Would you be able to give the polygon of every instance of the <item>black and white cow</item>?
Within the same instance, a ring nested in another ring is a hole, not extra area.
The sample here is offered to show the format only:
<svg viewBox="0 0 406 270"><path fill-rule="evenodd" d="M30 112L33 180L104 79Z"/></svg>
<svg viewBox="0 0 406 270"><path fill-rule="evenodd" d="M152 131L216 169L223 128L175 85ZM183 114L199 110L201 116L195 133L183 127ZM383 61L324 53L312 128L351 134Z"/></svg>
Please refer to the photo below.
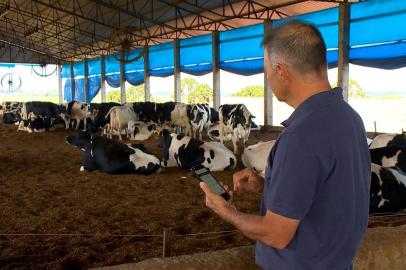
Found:
<svg viewBox="0 0 406 270"><path fill-rule="evenodd" d="M52 124L56 119L61 118L66 122L67 121L66 114L66 110L65 106L61 105L58 105L51 102L47 102L31 101L33 102L29 102L23 103L21 111L22 111L22 119L24 120L28 120L30 115L31 114L32 114L36 117L41 116L41 117L50 119Z"/></svg>
<svg viewBox="0 0 406 270"><path fill-rule="evenodd" d="M372 172L371 175L370 198L370 214L376 213L393 212L397 212L406 209L406 174L399 170L395 168L386 168L376 164L371 164L371 168Z"/></svg>
<svg viewBox="0 0 406 270"><path fill-rule="evenodd" d="M9 112L21 114L21 110L23 103L21 102L9 102L7 101L0 104L0 111L2 111L4 113Z"/></svg>
<svg viewBox="0 0 406 270"><path fill-rule="evenodd" d="M385 147L375 148L369 149L371 158L371 162L384 167L396 167L402 171L406 173L406 148L394 146L389 146Z"/></svg>
<svg viewBox="0 0 406 270"><path fill-rule="evenodd" d="M30 118L27 120L21 120L18 127L17 131L28 131L26 132L31 133L35 132L35 133L48 131L49 130L53 128L53 126L50 118L39 116L37 117Z"/></svg>
<svg viewBox="0 0 406 270"><path fill-rule="evenodd" d="M163 159L160 166L167 167L171 167L178 166L188 170L197 165L202 165L211 170L212 171L220 171L228 169L234 169L237 163L236 156L227 148L223 145L217 142L202 142L187 136L179 135L174 133L170 134L166 129L162 131L160 142L163 148Z"/></svg>
<svg viewBox="0 0 406 270"><path fill-rule="evenodd" d="M147 122L145 123L150 122L159 123L159 115L157 103L153 102L134 102L136 103L132 103L133 108L135 112L139 115L139 119L142 121Z"/></svg>
<svg viewBox="0 0 406 270"><path fill-rule="evenodd" d="M252 119L255 118L249 111L244 104L226 104L220 106L219 111L219 124L220 122L219 130L220 142L223 143L223 142L229 134L233 134L231 136L232 143L233 141L234 153L237 154L238 152L237 141L242 139L244 148L250 134L251 129Z"/></svg>
<svg viewBox="0 0 406 270"><path fill-rule="evenodd" d="M406 136L403 134L381 134L377 136L373 139L373 140L369 147L371 149L384 147L389 146L405 147L406 149Z"/></svg>
<svg viewBox="0 0 406 270"><path fill-rule="evenodd" d="M192 137L196 139L197 138L197 134L199 134L199 139L202 140L202 135L204 128L208 133L211 123L211 113L210 106L207 104L193 104L187 106L187 114L190 121L191 129L192 133Z"/></svg>
<svg viewBox="0 0 406 270"><path fill-rule="evenodd" d="M13 124L17 123L21 121L21 117L19 113L10 112L7 112L3 113L3 123L6 124Z"/></svg>
<svg viewBox="0 0 406 270"><path fill-rule="evenodd" d="M104 126L110 122L110 117L108 114L111 108L116 106L120 106L120 104L118 103L110 102L108 103L104 103L100 104L97 109L97 113L95 112L94 120L93 121L91 125L91 130L93 133L98 131L99 129L104 127Z"/></svg>
<svg viewBox="0 0 406 270"><path fill-rule="evenodd" d="M256 143L258 144L251 145L244 149L244 151L242 155L241 154L241 159L244 166L252 169L256 171L261 175L264 176L266 167L267 165L267 160L270 152L272 148L275 143L275 139L270 141L262 142Z"/></svg>
<svg viewBox="0 0 406 270"><path fill-rule="evenodd" d="M191 131L190 122L188 117L187 110L188 105L182 103L170 102L163 103L156 103L156 112L159 117L158 123L161 125L175 126L178 132L176 133L182 133L189 136L191 135ZM183 132L180 131L183 130Z"/></svg>
<svg viewBox="0 0 406 270"><path fill-rule="evenodd" d="M81 171L92 171L97 170L111 174L140 174L149 175L159 171L160 167L160 160L154 155L149 153L142 144L133 145L129 144L124 144L98 135L85 132L80 132L78 134L66 137L66 142L80 148L85 152L82 161Z"/></svg>
<svg viewBox="0 0 406 270"><path fill-rule="evenodd" d="M134 121L132 120L128 122L128 126L127 131L130 135L130 140L136 140L140 141L143 140L147 140L154 134L158 134L157 125L157 124L151 121L152 122L147 123L140 121Z"/></svg>
<svg viewBox="0 0 406 270"><path fill-rule="evenodd" d="M84 123L84 130L88 129L87 128L87 121L88 119L91 115L88 104L86 103L81 102L77 101L72 101L66 104L66 115L69 120L66 123L65 129L69 129L69 127L70 121L74 120L76 123L76 128L75 126L76 131L79 127L82 120Z"/></svg>

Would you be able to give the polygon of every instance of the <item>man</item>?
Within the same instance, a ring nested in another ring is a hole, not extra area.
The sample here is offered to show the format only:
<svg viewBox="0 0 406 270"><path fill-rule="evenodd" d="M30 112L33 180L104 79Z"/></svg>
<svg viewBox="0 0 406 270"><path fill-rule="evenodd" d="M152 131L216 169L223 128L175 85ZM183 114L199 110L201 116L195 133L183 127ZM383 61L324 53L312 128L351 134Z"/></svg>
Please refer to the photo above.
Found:
<svg viewBox="0 0 406 270"><path fill-rule="evenodd" d="M369 206L369 192L371 168L365 130L361 118L343 99L341 88L331 89L327 78L326 46L320 33L315 27L299 22L291 22L276 29L264 39L265 55L265 67L268 80L276 97L296 109L291 116L282 123L285 127L274 146L269 156L265 179L261 178L251 170L247 169L233 174L234 192L251 191L262 191L262 202L259 216L244 214L240 212L230 203L211 191L204 183L199 184L206 195L206 205L226 221L232 224L246 236L256 241L256 263L264 269L287 270L339 270L352 269L351 265L367 227Z"/></svg>

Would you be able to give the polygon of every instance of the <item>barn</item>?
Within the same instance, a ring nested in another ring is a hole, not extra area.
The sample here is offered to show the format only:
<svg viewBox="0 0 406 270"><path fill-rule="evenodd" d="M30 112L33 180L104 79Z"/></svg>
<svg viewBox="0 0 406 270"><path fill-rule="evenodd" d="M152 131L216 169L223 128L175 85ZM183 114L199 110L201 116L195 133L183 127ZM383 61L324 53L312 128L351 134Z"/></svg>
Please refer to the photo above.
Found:
<svg viewBox="0 0 406 270"><path fill-rule="evenodd" d="M403 117L394 116L403 112L402 96L384 100L385 106L370 97L368 103L359 103L365 94L349 76L356 67L372 68L364 73L367 80L391 70L399 77L406 66L406 0L224 0L220 1L120 0L4 0L0 4L0 189L0 269L256 269L253 247L255 243L206 207L204 194L190 168L198 164L210 169L214 177L228 186L233 187L233 174L247 166L263 174L271 144L260 144L276 140L284 129L279 123L294 111L281 105L267 80L262 41L273 29L296 20L307 22L317 27L326 43L328 69L343 90L343 96L355 109L369 107L368 114L376 113L372 118L360 112L370 139L390 130L384 145L370 152L383 163L404 153ZM384 208L389 210L370 214L367 232L354 263L354 269L404 269L406 244L406 213L404 209ZM232 200L239 211L257 215L261 201L261 193L235 193ZM243 133L224 135L224 144L218 143L222 134L222 119L234 110L243 113ZM54 98L30 95L29 91L42 88L51 81ZM397 162L392 166L382 165L382 169L405 175ZM173 153L176 143L181 145L193 135L187 147ZM257 147L266 152L252 155L255 162L246 160ZM398 180L401 192L406 191L406 181ZM30 72L18 75L17 68L26 68ZM28 75L42 78L36 82L26 79ZM106 157L114 159L115 165L106 161ZM391 79L375 79L389 84ZM382 153L387 146L392 154ZM381 195L381 202L390 201ZM228 90L240 87L240 92ZM238 107L226 107L239 102Z"/></svg>

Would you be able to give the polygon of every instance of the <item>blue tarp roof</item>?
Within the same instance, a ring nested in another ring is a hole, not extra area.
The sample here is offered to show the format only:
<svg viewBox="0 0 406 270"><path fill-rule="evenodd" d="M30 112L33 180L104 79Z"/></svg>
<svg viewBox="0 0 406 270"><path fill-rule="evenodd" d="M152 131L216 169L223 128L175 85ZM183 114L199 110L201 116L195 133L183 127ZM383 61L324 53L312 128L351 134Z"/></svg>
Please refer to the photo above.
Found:
<svg viewBox="0 0 406 270"><path fill-rule="evenodd" d="M351 63L367 66L388 69L406 67L406 0L370 0L351 4L350 37L350 52L349 57ZM243 75L250 75L263 72L263 50L261 43L264 32L263 24L258 24L222 32L220 32L220 68L227 71ZM210 34L186 39L180 40L180 59L181 71L194 75L202 75L211 72L212 66L212 38ZM337 7L317 12L273 21L273 27L283 24L290 20L302 20L316 25L321 32L328 48L327 59L330 68L337 66L338 31L339 9ZM173 41L149 47L149 72L151 76L165 77L174 74L174 60ZM125 64L125 77L128 82L135 85L143 83L143 56L133 63ZM113 87L119 87L119 62L114 56L107 56L105 62L106 81ZM96 59L88 62L89 70L89 75L96 75L100 73L100 61ZM74 63L74 77L80 77L83 73L83 63ZM69 64L62 67L62 78L70 78ZM139 55L140 49L130 52L132 56ZM75 85L83 85L79 83Z"/></svg>

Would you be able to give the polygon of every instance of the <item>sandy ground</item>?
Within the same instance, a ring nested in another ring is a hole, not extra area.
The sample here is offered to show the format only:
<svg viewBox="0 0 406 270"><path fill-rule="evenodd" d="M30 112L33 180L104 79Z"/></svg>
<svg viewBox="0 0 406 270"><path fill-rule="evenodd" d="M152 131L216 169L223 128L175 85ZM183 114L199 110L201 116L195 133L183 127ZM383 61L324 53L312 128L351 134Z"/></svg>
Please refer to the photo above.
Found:
<svg viewBox="0 0 406 270"><path fill-rule="evenodd" d="M174 235L172 239L171 256L249 245L254 243L237 233L222 237L202 236L178 236L187 234L233 230L231 226L223 222L204 206L204 196L190 172L177 168L171 168L150 176L131 175L115 176L94 172L78 172L83 152L72 146L65 143L65 137L75 131L66 132L60 127L54 132L31 134L16 131L16 125L0 125L0 269L78 269L135 262L162 255L162 233L164 228L171 228ZM241 211L255 214L259 210L260 194L248 193L241 195L235 194L235 204ZM370 226L388 226L406 223L406 215L400 215L389 218L375 217L371 218ZM253 132L248 144L276 138L278 133ZM232 184L232 173L242 168L240 163L235 171L215 172L215 177L227 184ZM161 150L157 145L157 137L144 143L154 153L161 157ZM69 235L27 236L3 235L6 234L67 234ZM123 236L118 237L113 235L135 235L158 235L149 237Z"/></svg>
<svg viewBox="0 0 406 270"><path fill-rule="evenodd" d="M53 132L30 134L23 132L16 132L17 126L0 124L0 269L75 269L134 262L162 255L162 237L112 237L107 235L116 234L137 234L162 235L163 228L171 228L175 235L228 230L233 229L218 218L204 206L204 196L190 172L177 168L171 168L151 176L129 175L115 176L94 172L79 172L82 151L65 143L65 137L75 131L65 132L61 127ZM239 234L234 234L210 240L199 240L206 237L173 237L171 255L179 255L251 244L253 243ZM235 195L235 202L238 208L247 213L257 213L260 200L259 194ZM66 234L90 234L87 236L3 236L11 233ZM277 133L268 134L254 131L249 144L262 140L276 137ZM215 172L215 177L227 184L231 184L233 171ZM144 143L151 151L161 157L161 151L156 138Z"/></svg>

